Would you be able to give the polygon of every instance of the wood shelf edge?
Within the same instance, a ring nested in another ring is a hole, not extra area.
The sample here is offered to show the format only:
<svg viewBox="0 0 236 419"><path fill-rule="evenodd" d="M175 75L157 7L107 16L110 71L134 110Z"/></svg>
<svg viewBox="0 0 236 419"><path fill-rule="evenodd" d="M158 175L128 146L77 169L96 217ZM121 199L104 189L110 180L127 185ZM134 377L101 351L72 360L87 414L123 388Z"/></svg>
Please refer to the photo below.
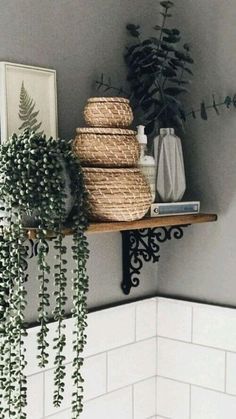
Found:
<svg viewBox="0 0 236 419"><path fill-rule="evenodd" d="M200 214L182 215L178 215L158 217L152 218L144 218L140 220L129 222L103 222L91 223L88 228L87 233L103 233L124 231L148 228L183 225L196 224L198 223L213 222L217 220L217 214L209 213L198 213ZM36 239L36 228L26 228L27 234L28 239ZM62 233L66 236L73 234L73 229L69 228L65 228ZM48 239L53 238L54 234L49 232Z"/></svg>
<svg viewBox="0 0 236 419"><path fill-rule="evenodd" d="M202 223L209 222L213 222L217 220L217 214L199 213L201 214L186 215L168 216L148 218L144 218L140 220L129 222L109 222L91 223L88 229L88 233L102 233L131 230L147 228L151 228L168 226L183 225Z"/></svg>

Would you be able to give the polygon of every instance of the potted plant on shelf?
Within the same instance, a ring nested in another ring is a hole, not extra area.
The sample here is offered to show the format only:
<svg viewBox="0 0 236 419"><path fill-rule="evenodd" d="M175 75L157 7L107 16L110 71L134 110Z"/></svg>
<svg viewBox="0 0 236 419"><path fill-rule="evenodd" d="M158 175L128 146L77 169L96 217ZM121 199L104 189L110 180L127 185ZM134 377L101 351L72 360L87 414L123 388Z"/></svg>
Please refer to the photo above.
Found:
<svg viewBox="0 0 236 419"><path fill-rule="evenodd" d="M39 241L38 252L38 279L40 283L38 317L40 326L37 338L38 344L38 361L40 367L45 367L48 362L48 344L47 339L50 302L48 286L51 268L47 260L47 229L53 230L56 261L53 271L55 307L53 311L53 318L58 323L54 342L55 357L54 388L54 405L59 406L63 398L65 371L64 349L66 342L64 327L66 296L66 290L68 275L66 255L67 249L63 241L63 226L66 216L66 210L68 191L64 189L70 178L70 192L74 198L73 217L73 241L72 252L75 263L72 276L73 294L73 307L72 314L75 320L73 373L74 387L72 402L73 418L77 418L82 410L82 379L80 369L83 362L81 354L85 344L86 308L86 293L88 289L88 278L86 272L86 263L88 256L88 244L84 233L87 226L87 206L82 174L79 161L73 155L70 142L48 138L26 131L19 136L14 135L0 147L0 193L2 202L0 222L0 264L1 270L0 293L0 367L2 387L0 393L0 418L27 418L24 410L26 403L26 379L24 375L24 369L26 362L24 354L24 337L26 333L24 310L27 302L25 284L25 274L24 270L26 253L24 243L26 236L25 222L34 217L37 221L36 237Z"/></svg>
<svg viewBox="0 0 236 419"><path fill-rule="evenodd" d="M146 126L146 133L149 138L149 150L155 153L157 164L157 188L160 198L165 201L178 200L182 198L185 188L185 178L181 143L174 130L180 133L184 130L184 123L189 116L195 118L199 112L202 119L207 120L207 110L212 107L218 115L220 105L228 108L232 105L236 108L236 94L232 98L228 95L224 101L217 103L214 96L211 104L207 106L203 100L198 109L186 111L184 104L184 97L190 93L189 87L191 83L193 61L190 45L182 42L181 30L174 28L170 28L168 24L174 3L168 0L159 2L162 6L161 15L161 23L154 27L154 35L143 39L140 25L127 24L127 30L134 41L126 48L124 56L128 71L127 78L129 88L127 92L122 88L113 86L110 78L106 78L102 74L100 79L96 81L97 87L107 91L115 91L129 97L135 113L137 123ZM174 173L177 174L177 189L173 182ZM168 187L164 186L163 181Z"/></svg>

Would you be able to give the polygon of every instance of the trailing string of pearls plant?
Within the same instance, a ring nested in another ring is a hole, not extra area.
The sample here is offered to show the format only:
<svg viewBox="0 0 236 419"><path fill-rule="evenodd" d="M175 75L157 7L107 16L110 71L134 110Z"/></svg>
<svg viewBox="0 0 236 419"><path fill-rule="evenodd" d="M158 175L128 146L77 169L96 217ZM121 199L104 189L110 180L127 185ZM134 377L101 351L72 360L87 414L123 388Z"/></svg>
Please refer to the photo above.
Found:
<svg viewBox="0 0 236 419"><path fill-rule="evenodd" d="M72 253L75 264L72 275L73 301L72 315L75 321L73 348L74 352L73 371L72 418L78 419L83 408L83 381L80 370L83 363L82 353L86 340L85 330L87 313L86 302L86 294L88 290L88 278L86 272L86 263L89 254L87 241L84 233L87 227L87 209L86 196L80 164L72 153L71 142L63 140L55 140L26 131L19 136L14 135L0 147L0 195L2 201L0 211L0 340L0 419L26 419L27 388L24 370L26 365L24 339L27 334L24 315L27 299L25 284L26 249L25 244L25 225L33 220L37 222L38 256L38 279L40 284L38 314L40 328L37 337L39 367L47 366L49 345L47 340L50 302L48 287L51 275L54 280L54 294L55 306L52 317L58 323L54 340L54 405L60 407L65 387L65 362L64 349L66 344L65 323L66 288L68 279L66 248L63 242L63 223L66 218L67 188L68 178L74 201L73 210L73 238ZM47 230L53 231L56 262L53 270L46 258L48 250Z"/></svg>

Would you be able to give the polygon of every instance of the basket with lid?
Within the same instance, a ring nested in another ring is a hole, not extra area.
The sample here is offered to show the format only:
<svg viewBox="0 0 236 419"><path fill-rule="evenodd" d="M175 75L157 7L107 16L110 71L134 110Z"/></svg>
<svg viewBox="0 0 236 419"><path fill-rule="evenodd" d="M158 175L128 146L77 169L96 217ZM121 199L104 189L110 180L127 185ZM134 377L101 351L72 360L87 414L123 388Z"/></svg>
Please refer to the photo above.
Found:
<svg viewBox="0 0 236 419"><path fill-rule="evenodd" d="M112 128L76 128L76 137L73 144L73 150L76 156L78 156L83 166L106 167L132 167L137 165L140 152L139 144L136 137L136 132L128 129Z"/></svg>
<svg viewBox="0 0 236 419"><path fill-rule="evenodd" d="M85 107L84 112L84 117L87 124L92 127L129 127L133 120L133 113L129 103L129 100L125 98L115 97L94 97L89 99Z"/></svg>

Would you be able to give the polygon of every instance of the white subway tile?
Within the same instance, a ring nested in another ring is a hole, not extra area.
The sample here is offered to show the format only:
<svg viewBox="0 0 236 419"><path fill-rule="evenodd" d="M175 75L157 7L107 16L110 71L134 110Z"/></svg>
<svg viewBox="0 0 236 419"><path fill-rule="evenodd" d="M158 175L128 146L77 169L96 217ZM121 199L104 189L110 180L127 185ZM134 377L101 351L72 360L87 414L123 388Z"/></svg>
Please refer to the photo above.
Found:
<svg viewBox="0 0 236 419"><path fill-rule="evenodd" d="M27 365L25 371L26 375L30 375L38 373L43 371L38 365L37 354L38 356L37 343L37 334L39 331L39 327L35 327L28 330L28 335L25 339L26 355ZM65 330L66 338L66 345L64 350L64 354L66 357L66 363L72 362L73 358L73 329L74 319L66 319L65 322L66 326ZM53 349L54 344L53 339L54 339L57 326L57 322L53 322L48 325L49 331L46 339L49 344L48 352L49 354L48 363L46 367L46 370L53 368L54 364L55 352Z"/></svg>
<svg viewBox="0 0 236 419"><path fill-rule="evenodd" d="M151 418L156 412L156 377L143 381L134 385L134 419L142 419Z"/></svg>
<svg viewBox="0 0 236 419"><path fill-rule="evenodd" d="M100 354L95 356L84 359L84 365L82 368L82 375L85 381L84 384L84 400L87 400L98 397L106 392L106 354ZM72 364L68 364L70 365L66 365L66 377L65 382L66 386L64 395L64 399L60 408L55 408L53 405L53 397L54 385L53 380L54 374L54 370L52 370L45 372L45 409L46 415L50 415L56 412L70 407L73 385L72 378L71 378L73 370Z"/></svg>
<svg viewBox="0 0 236 419"><path fill-rule="evenodd" d="M62 402L60 407L54 407L53 403L54 383L54 370L45 371L45 416L51 415L67 409L70 408L71 404L72 393L73 385L71 377L72 375L72 364L68 364L70 365L66 365L66 376L64 380L65 384L64 399Z"/></svg>
<svg viewBox="0 0 236 419"><path fill-rule="evenodd" d="M132 419L132 389L131 387L125 388L118 391L112 392L98 398L85 403L84 411L81 415L81 419L115 419Z"/></svg>
<svg viewBox="0 0 236 419"><path fill-rule="evenodd" d="M82 375L85 381L84 384L84 395L85 401L99 396L105 393L106 391L106 354L101 354L91 357L84 359L84 365L82 369Z"/></svg>
<svg viewBox="0 0 236 419"><path fill-rule="evenodd" d="M64 320L64 324L66 325L64 332L66 336L66 344L64 350L64 354L66 358L66 363L71 363L73 360L74 355L73 350L73 336L74 324L75 320L72 318ZM55 344L54 341L55 335L56 337L57 324L56 322L49 324L49 331L48 335L47 340L51 349L49 352L49 360L48 364L47 369L52 368L54 367L55 351L51 348L53 348Z"/></svg>
<svg viewBox="0 0 236 419"><path fill-rule="evenodd" d="M184 304L181 302L169 300L161 299L158 302L158 335L175 339L186 341L191 341L192 317L192 309L191 305Z"/></svg>
<svg viewBox="0 0 236 419"><path fill-rule="evenodd" d="M143 341L114 350L108 353L108 390L113 390L117 388L126 386L126 385L140 381L150 377L155 376L156 366L156 338Z"/></svg>
<svg viewBox="0 0 236 419"><path fill-rule="evenodd" d="M25 369L25 374L28 375L36 374L42 372L42 370L38 365L37 354L38 356L37 343L37 336L38 328L32 328L28 330L28 337L27 335L24 339L25 350L26 348L25 356L27 363L27 365Z"/></svg>
<svg viewBox="0 0 236 419"><path fill-rule="evenodd" d="M48 416L50 417L45 417L45 419L71 419L72 415L71 409L67 410L64 410L57 413L53 415ZM34 418L30 418L28 419L32 419Z"/></svg>
<svg viewBox="0 0 236 419"><path fill-rule="evenodd" d="M191 394L192 392L191 403L191 419L235 419L236 415L236 398L225 394L212 391L195 387L192 387Z"/></svg>
<svg viewBox="0 0 236 419"><path fill-rule="evenodd" d="M176 419L189 419L190 393L190 385L182 383L160 377L157 377L157 413L161 416L168 417Z"/></svg>
<svg viewBox="0 0 236 419"><path fill-rule="evenodd" d="M234 353L227 353L227 358L226 367L227 365L226 372L226 392L230 394L236 395L236 354Z"/></svg>
<svg viewBox="0 0 236 419"><path fill-rule="evenodd" d="M138 302L136 306L136 340L140 340L155 336L156 336L156 308L157 306L156 299L150 299L140 302Z"/></svg>
<svg viewBox="0 0 236 419"><path fill-rule="evenodd" d="M224 391L225 371L225 352L195 345L163 338L158 338L158 375L165 377L174 379L185 382L203 386L218 390Z"/></svg>
<svg viewBox="0 0 236 419"><path fill-rule="evenodd" d="M93 313L89 314L87 334L88 336L88 341L85 350L85 356L88 356L127 344L132 343L135 339L135 304L130 304L118 307Z"/></svg>
<svg viewBox="0 0 236 419"><path fill-rule="evenodd" d="M27 405L26 409L27 417L29 418L40 419L43 417L44 393L44 386L43 373L39 373L39 374L34 375L27 378Z"/></svg>
<svg viewBox="0 0 236 419"><path fill-rule="evenodd" d="M208 346L225 349L232 351L236 351L236 309L228 309L220 307L213 307L201 305L194 306L193 317L193 342Z"/></svg>

